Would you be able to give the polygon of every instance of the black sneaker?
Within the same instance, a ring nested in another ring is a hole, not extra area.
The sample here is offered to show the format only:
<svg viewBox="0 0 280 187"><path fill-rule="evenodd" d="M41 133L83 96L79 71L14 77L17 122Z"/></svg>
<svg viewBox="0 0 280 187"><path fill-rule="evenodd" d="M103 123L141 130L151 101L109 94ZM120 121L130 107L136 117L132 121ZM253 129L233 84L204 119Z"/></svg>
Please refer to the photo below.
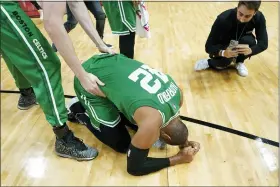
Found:
<svg viewBox="0 0 280 187"><path fill-rule="evenodd" d="M87 123L91 124L90 123L90 119L86 112L85 108L83 107L81 103L78 99L77 97L73 98L72 98L67 105L68 113L68 121L75 123L78 123L86 126Z"/></svg>
<svg viewBox="0 0 280 187"><path fill-rule="evenodd" d="M31 108L33 106L39 104L36 101L36 97L34 92L32 88L29 88L25 89L20 89L20 93L21 93L19 98L18 105L18 109L23 110L27 110Z"/></svg>
<svg viewBox="0 0 280 187"><path fill-rule="evenodd" d="M78 120L76 118L74 113L70 112L68 112L68 121L72 122L73 123L78 123Z"/></svg>
<svg viewBox="0 0 280 187"><path fill-rule="evenodd" d="M84 144L82 140L74 136L73 132L67 128L68 129L66 135L62 138L58 138L58 136L56 137L55 148L55 153L59 156L66 158L69 158L74 159L80 161L86 161L91 160L97 157L98 155L98 151L94 148L87 146L89 145Z"/></svg>

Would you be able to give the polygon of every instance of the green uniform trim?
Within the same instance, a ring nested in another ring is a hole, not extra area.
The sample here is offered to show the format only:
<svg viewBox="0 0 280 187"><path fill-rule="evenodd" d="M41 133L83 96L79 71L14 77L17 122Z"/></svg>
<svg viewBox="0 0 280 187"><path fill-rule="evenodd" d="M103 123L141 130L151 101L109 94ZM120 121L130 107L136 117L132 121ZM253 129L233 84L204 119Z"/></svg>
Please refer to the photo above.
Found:
<svg viewBox="0 0 280 187"><path fill-rule="evenodd" d="M124 1L118 0L116 1L103 1L103 6L110 26L112 33L118 35L127 35L131 33L129 32L135 32L136 30L136 11L132 2L133 1Z"/></svg>

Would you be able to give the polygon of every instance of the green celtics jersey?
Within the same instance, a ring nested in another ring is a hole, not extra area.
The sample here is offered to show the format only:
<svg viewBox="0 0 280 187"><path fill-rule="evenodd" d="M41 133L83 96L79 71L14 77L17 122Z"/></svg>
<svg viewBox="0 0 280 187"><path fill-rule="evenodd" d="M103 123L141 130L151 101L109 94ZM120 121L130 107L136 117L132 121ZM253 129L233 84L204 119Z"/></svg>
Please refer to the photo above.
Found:
<svg viewBox="0 0 280 187"><path fill-rule="evenodd" d="M170 120L179 115L180 92L178 87L170 76L156 70L143 63L128 58L123 55L116 55L105 54L101 55L95 55L85 62L83 64L84 69L88 72L93 74L99 78L105 85L100 87L107 97L107 100L113 103L116 108L125 115L127 119L134 123L133 116L137 108L144 106L149 106L158 110L162 116L163 122L162 127L168 124ZM96 104L96 100L92 104L93 108L90 105L89 109L97 121L102 122L101 117L95 117L100 116L104 114L97 114L98 109L94 110L94 107L108 105L104 103L104 98L100 98L100 102ZM82 89L77 79L75 77L75 89ZM91 96L88 92L86 95L88 101L92 100L92 97L98 97L96 96ZM119 119L111 117L111 122L116 121ZM111 108L107 108L105 112L110 113ZM79 96L83 91L79 90ZM110 124L109 120L106 121Z"/></svg>

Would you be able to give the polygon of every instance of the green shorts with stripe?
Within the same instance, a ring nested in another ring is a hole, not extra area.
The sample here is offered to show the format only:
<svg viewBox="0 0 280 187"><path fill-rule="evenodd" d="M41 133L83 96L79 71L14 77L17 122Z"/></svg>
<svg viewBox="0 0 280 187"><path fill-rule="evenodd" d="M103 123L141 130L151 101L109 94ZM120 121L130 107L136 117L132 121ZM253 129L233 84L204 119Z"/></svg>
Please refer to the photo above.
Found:
<svg viewBox="0 0 280 187"><path fill-rule="evenodd" d="M0 49L4 60L15 81L16 86L20 89L23 89L32 87L35 93L37 101L44 113L48 122L53 126L62 126L67 120L67 111L65 104L64 93L61 82L61 64L59 58L54 52L48 41L28 16L21 8L18 2L10 1L6 1L0 3L0 18L1 32L0 30L1 38Z"/></svg>
<svg viewBox="0 0 280 187"><path fill-rule="evenodd" d="M119 111L114 104L110 101L108 99L96 96L96 97L90 94L86 91L84 89L78 81L77 81L74 86L75 88L76 94L79 100L83 106L86 110L91 122L92 126L98 130L100 130L100 125L103 125L114 128L121 120L121 118L119 114Z"/></svg>
<svg viewBox="0 0 280 187"><path fill-rule="evenodd" d="M136 30L136 11L132 2L130 1L122 1L119 0L115 1L103 1L102 3L106 14L113 34L122 35L127 35L131 32L135 32Z"/></svg>

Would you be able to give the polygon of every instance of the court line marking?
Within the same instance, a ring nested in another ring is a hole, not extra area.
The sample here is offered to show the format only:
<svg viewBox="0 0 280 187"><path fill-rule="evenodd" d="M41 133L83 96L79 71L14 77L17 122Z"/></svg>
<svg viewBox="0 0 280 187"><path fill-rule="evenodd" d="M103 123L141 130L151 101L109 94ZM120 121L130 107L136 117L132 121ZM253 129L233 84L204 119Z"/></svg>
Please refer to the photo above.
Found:
<svg viewBox="0 0 280 187"><path fill-rule="evenodd" d="M263 143L277 147L279 147L279 142L278 142L264 138L248 133L233 129L223 126L200 120L187 117L183 116L180 116L182 120L188 121L194 123L209 127L223 131L237 135L248 138L248 139L257 140L261 140Z"/></svg>
<svg viewBox="0 0 280 187"><path fill-rule="evenodd" d="M205 126L216 129L233 134L244 137L250 139L258 141L262 140L261 141L264 143L275 147L279 147L279 142L274 141L269 139L264 138L248 133L233 129L223 126L200 120L184 116L180 116L182 120ZM18 91L4 90L0 90L0 93L21 93ZM74 98L75 96L68 95L64 95L66 99L67 98Z"/></svg>

